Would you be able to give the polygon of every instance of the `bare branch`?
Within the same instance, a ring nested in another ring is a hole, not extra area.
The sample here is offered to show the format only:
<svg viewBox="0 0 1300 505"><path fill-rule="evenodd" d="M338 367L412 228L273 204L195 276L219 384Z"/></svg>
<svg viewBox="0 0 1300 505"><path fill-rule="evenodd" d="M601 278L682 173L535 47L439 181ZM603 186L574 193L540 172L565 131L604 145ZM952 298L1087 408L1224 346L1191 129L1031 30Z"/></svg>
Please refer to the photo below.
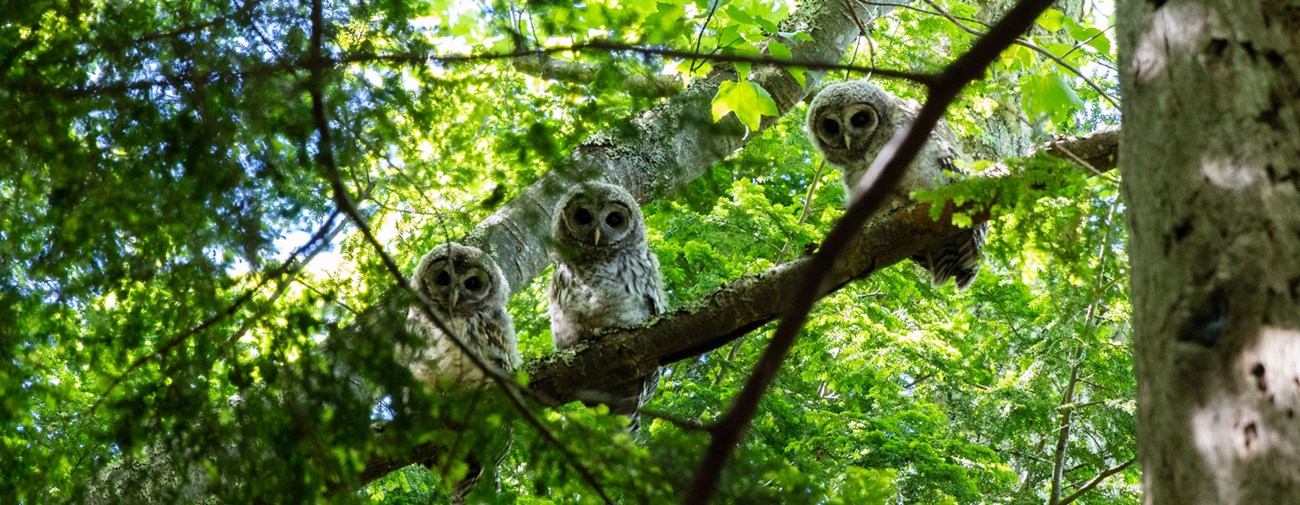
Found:
<svg viewBox="0 0 1300 505"><path fill-rule="evenodd" d="M1057 503L1057 505L1067 505L1078 499L1087 492L1093 489L1107 478L1126 469L1135 463L1137 459L1131 459L1119 465L1106 470L1099 474L1087 483L1074 492Z"/></svg>
<svg viewBox="0 0 1300 505"><path fill-rule="evenodd" d="M1060 412L1060 425L1054 450L1050 493L1048 503L1052 505L1059 504L1065 456L1072 424L1073 409L1066 409ZM1071 374L1061 398L1060 405L1067 405L1074 402L1075 388L1079 378L1079 374L1082 363L1083 347L1079 346L1071 354L1071 359L1074 363L1071 369Z"/></svg>

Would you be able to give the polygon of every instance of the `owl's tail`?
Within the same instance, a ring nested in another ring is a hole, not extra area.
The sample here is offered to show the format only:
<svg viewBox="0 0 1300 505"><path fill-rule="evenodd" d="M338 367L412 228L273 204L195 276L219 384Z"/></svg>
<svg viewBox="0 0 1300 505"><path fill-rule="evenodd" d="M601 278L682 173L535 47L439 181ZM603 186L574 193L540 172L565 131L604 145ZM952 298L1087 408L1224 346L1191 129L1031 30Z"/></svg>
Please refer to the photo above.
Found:
<svg viewBox="0 0 1300 505"><path fill-rule="evenodd" d="M492 489L484 494L498 494L500 490L500 482L497 476L497 470L508 455L512 444L509 434L512 430L508 429L504 446L495 447L489 454L482 455L494 458L491 462L490 467L486 467L479 461L479 456L471 453L465 461L468 467L466 475L453 486L450 501L453 505L464 505L468 496L475 488L483 477L487 476ZM432 458L426 464L426 468L433 462Z"/></svg>
<svg viewBox="0 0 1300 505"><path fill-rule="evenodd" d="M938 287L953 279L958 290L966 289L974 280L979 270L981 252L988 227L988 223L980 223L943 239L930 248L915 255L911 259L922 266L931 273L933 286Z"/></svg>
<svg viewBox="0 0 1300 505"><path fill-rule="evenodd" d="M634 435L638 433L640 426L639 410L652 399L659 381L660 372L657 368L653 373L624 382L596 391L583 391L578 395L584 404L590 407L601 404L607 405L612 413L626 416L629 420L628 431Z"/></svg>
<svg viewBox="0 0 1300 505"><path fill-rule="evenodd" d="M468 470L466 476L455 484L451 496L451 505L464 505L467 497L485 473L483 468L476 458L471 458L465 462L468 464Z"/></svg>

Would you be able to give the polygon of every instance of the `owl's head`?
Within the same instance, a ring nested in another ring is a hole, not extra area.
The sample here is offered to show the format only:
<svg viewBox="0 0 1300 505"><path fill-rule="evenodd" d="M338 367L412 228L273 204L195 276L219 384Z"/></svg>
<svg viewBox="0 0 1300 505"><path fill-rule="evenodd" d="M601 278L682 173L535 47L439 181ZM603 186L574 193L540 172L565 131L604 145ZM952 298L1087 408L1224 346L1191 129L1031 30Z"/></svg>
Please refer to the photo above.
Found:
<svg viewBox="0 0 1300 505"><path fill-rule="evenodd" d="M816 95L809 106L806 127L814 147L823 154L827 162L840 167L865 161L868 153L879 149L893 132L880 126L890 124L890 116L896 108L893 97L875 85L864 81L847 81L829 84Z"/></svg>
<svg viewBox="0 0 1300 505"><path fill-rule="evenodd" d="M644 245L646 238L641 210L632 195L620 186L596 182L586 182L573 189L562 199L553 220L553 236L557 250L564 252L580 252L589 257L607 252L611 253Z"/></svg>
<svg viewBox="0 0 1300 505"><path fill-rule="evenodd" d="M509 296L509 287L504 275L491 256L477 248L449 242L435 248L423 257L416 269L411 280L412 287L431 299L436 309L449 316L465 316L476 312L503 307Z"/></svg>

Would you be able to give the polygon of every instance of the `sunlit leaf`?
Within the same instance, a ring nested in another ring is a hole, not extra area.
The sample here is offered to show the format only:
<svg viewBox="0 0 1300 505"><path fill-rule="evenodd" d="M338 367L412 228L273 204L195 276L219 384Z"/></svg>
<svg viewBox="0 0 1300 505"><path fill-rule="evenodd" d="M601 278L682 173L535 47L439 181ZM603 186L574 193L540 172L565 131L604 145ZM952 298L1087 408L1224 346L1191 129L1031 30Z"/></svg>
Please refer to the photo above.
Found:
<svg viewBox="0 0 1300 505"><path fill-rule="evenodd" d="M758 130L762 116L775 116L779 115L775 102L767 91L757 84L751 81L746 80L741 82L731 81L722 82L712 102L712 112L714 121L718 121L728 113L734 113L741 122L752 130Z"/></svg>

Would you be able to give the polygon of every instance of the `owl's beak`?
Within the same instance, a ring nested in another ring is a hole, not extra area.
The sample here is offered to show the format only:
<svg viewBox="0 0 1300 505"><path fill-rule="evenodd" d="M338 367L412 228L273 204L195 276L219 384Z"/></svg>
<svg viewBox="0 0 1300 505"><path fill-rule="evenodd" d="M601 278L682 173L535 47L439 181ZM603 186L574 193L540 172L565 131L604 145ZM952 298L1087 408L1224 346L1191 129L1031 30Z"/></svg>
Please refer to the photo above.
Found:
<svg viewBox="0 0 1300 505"><path fill-rule="evenodd" d="M594 241L593 245L599 246L600 236L600 228L595 226L594 231Z"/></svg>
<svg viewBox="0 0 1300 505"><path fill-rule="evenodd" d="M450 308L454 309L457 303L459 296L459 290L452 290L451 295Z"/></svg>
<svg viewBox="0 0 1300 505"><path fill-rule="evenodd" d="M844 137L845 145L845 149L847 150L851 150L851 143L852 141L850 135L846 132L845 131Z"/></svg>

